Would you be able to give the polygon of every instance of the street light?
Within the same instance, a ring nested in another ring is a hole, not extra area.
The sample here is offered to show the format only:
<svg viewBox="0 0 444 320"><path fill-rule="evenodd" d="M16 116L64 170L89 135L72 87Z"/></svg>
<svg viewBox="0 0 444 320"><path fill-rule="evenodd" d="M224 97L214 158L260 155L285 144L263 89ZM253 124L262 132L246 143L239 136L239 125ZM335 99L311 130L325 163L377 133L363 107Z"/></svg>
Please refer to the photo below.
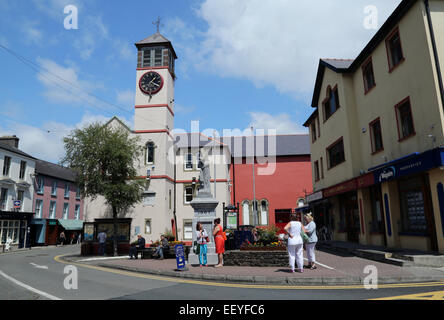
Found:
<svg viewBox="0 0 444 320"><path fill-rule="evenodd" d="M255 191L255 142L254 129L252 125L251 127L253 142L253 225L256 226L257 224L257 209Z"/></svg>

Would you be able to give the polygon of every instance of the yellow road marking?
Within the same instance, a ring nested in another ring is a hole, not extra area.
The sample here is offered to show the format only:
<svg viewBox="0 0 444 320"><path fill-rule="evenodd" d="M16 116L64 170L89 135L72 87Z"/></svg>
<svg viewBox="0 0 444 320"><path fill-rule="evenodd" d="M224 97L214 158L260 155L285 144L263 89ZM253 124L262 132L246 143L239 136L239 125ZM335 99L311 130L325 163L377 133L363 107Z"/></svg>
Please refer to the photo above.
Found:
<svg viewBox="0 0 444 320"><path fill-rule="evenodd" d="M221 283L196 280L192 280L186 279L152 275L138 273L136 272L120 270L109 268L90 265L73 262L64 261L60 259L63 255L59 255L54 258L55 261L60 263L78 266L106 272L135 277L169 282L180 283L203 285L209 286L237 288L258 289L285 290L336 290L365 289L363 285L324 286L302 286L280 285L268 285L246 284ZM433 287L444 286L444 280L440 282L412 283L386 284L377 286L379 289L394 288L426 287Z"/></svg>
<svg viewBox="0 0 444 320"><path fill-rule="evenodd" d="M398 296L373 299L371 300L444 300L444 291L437 291L435 292L423 293L419 293L406 295Z"/></svg>

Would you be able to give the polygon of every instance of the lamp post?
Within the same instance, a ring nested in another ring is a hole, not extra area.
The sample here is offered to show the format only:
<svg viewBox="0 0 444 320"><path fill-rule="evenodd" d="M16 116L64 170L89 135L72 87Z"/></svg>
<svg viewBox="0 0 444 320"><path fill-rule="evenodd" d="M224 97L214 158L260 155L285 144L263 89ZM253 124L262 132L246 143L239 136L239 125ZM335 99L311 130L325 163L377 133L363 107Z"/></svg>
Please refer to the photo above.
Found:
<svg viewBox="0 0 444 320"><path fill-rule="evenodd" d="M256 204L255 187L255 142L254 129L252 125L251 127L253 143L253 209L252 207L253 215L253 225L256 226L257 224L257 208Z"/></svg>

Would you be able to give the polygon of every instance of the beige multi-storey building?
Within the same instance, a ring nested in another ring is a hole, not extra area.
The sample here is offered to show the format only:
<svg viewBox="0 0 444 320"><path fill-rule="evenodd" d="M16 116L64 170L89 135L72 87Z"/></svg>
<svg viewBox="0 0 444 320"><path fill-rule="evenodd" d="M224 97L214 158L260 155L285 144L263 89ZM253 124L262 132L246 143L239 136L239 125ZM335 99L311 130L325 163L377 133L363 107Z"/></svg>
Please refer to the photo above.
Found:
<svg viewBox="0 0 444 320"><path fill-rule="evenodd" d="M441 68L444 64L444 0L403 0L355 60L320 59L312 103L315 110L305 124L310 130L314 193L308 197L317 217L333 232L334 239L395 248L403 248L444 252L444 147L444 94Z"/></svg>

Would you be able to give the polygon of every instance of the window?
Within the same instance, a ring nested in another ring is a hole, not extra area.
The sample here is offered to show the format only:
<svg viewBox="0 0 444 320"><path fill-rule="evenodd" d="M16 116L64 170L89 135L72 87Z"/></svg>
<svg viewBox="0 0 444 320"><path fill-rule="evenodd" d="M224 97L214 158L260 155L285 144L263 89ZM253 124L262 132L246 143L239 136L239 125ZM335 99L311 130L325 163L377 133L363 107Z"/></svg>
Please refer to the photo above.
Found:
<svg viewBox="0 0 444 320"><path fill-rule="evenodd" d="M79 220L80 218L80 205L75 205L75 220Z"/></svg>
<svg viewBox="0 0 444 320"><path fill-rule="evenodd" d="M329 85L327 92L327 96L325 100L323 101L324 113L324 122L330 118L336 111L340 106L339 104L338 89L336 85L335 88L331 89Z"/></svg>
<svg viewBox="0 0 444 320"><path fill-rule="evenodd" d="M250 204L248 200L247 200L243 202L242 207L243 221L243 225L249 225L250 223Z"/></svg>
<svg viewBox="0 0 444 320"><path fill-rule="evenodd" d="M399 29L396 29L389 38L387 38L386 43L389 65L389 73L404 60L403 51L402 52L401 41L399 31Z"/></svg>
<svg viewBox="0 0 444 320"><path fill-rule="evenodd" d="M80 187L77 187L76 192L76 199L78 199L79 200L81 195L80 194Z"/></svg>
<svg viewBox="0 0 444 320"><path fill-rule="evenodd" d="M24 180L25 179L26 167L27 164L26 161L21 161L20 165L20 169L19 178L20 180Z"/></svg>
<svg viewBox="0 0 444 320"><path fill-rule="evenodd" d="M192 170L193 168L193 157L192 153L188 152L185 156L185 170Z"/></svg>
<svg viewBox="0 0 444 320"><path fill-rule="evenodd" d="M429 189L429 183L426 177L421 175L407 178L399 179L398 182L399 193L401 208L402 231L410 233L424 234L428 233L427 215L428 207L427 203L430 203L426 192L424 191Z"/></svg>
<svg viewBox="0 0 444 320"><path fill-rule="evenodd" d="M190 220L184 220L183 224L184 226L184 240L192 240L193 238L193 234L192 221Z"/></svg>
<svg viewBox="0 0 444 320"><path fill-rule="evenodd" d="M155 201L156 193L154 192L145 192L143 196L143 206L153 206L155 205Z"/></svg>
<svg viewBox="0 0 444 320"><path fill-rule="evenodd" d="M39 194L43 194L44 192L44 178L42 177L38 177L37 180L37 193Z"/></svg>
<svg viewBox="0 0 444 320"><path fill-rule="evenodd" d="M145 222L145 234L151 234L151 219L146 219Z"/></svg>
<svg viewBox="0 0 444 320"><path fill-rule="evenodd" d="M18 190L17 193L17 200L21 202L20 212L21 211L23 211L24 205L24 191L22 190Z"/></svg>
<svg viewBox="0 0 444 320"><path fill-rule="evenodd" d="M363 66L362 68L364 80L364 84L365 94L367 94L372 88L376 86L376 85L373 68L372 59L370 58Z"/></svg>
<svg viewBox="0 0 444 320"><path fill-rule="evenodd" d="M4 188L1 188L0 199L0 210L6 211L7 207L8 189Z"/></svg>
<svg viewBox="0 0 444 320"><path fill-rule="evenodd" d="M154 158L155 146L153 142L148 142L146 146L146 163L149 164L154 164Z"/></svg>
<svg viewBox="0 0 444 320"><path fill-rule="evenodd" d="M320 180L319 169L319 163L320 162L316 161L314 163L314 173L315 181L319 181Z"/></svg>
<svg viewBox="0 0 444 320"><path fill-rule="evenodd" d="M317 137L316 127L316 123L313 121L311 125L310 124L312 139L312 143L314 143L316 141Z"/></svg>
<svg viewBox="0 0 444 320"><path fill-rule="evenodd" d="M19 235L20 221L11 221L3 220L5 221L0 221L0 242L1 244L5 244L9 237L11 239L13 244L17 244L19 239Z"/></svg>
<svg viewBox="0 0 444 320"><path fill-rule="evenodd" d="M330 169L340 164L345 161L344 148L343 140L342 138L337 142L336 142L328 148L327 149L327 155L328 169Z"/></svg>
<svg viewBox="0 0 444 320"><path fill-rule="evenodd" d="M382 135L380 119L379 118L370 123L370 130L371 142L372 154L376 153L383 150L383 146Z"/></svg>
<svg viewBox="0 0 444 320"><path fill-rule="evenodd" d="M43 202L43 200L38 199L36 200L35 209L35 218L39 218L38 219L42 218Z"/></svg>
<svg viewBox="0 0 444 320"><path fill-rule="evenodd" d="M64 196L65 198L69 198L69 192L70 190L69 185L70 184L66 183L64 192Z"/></svg>
<svg viewBox="0 0 444 320"><path fill-rule="evenodd" d="M323 157L320 158L321 170L321 178L324 179L324 168L323 161Z"/></svg>
<svg viewBox="0 0 444 320"><path fill-rule="evenodd" d="M56 203L55 201L51 201L50 203L49 212L49 218L51 219L55 219L56 217Z"/></svg>
<svg viewBox="0 0 444 320"><path fill-rule="evenodd" d="M172 207L172 192L173 191L169 190L169 209L173 208Z"/></svg>
<svg viewBox="0 0 444 320"><path fill-rule="evenodd" d="M52 196L56 196L57 194L57 181L53 181L51 189L51 194Z"/></svg>
<svg viewBox="0 0 444 320"><path fill-rule="evenodd" d="M184 200L185 204L189 204L193 199L194 191L192 186L185 186L184 191Z"/></svg>
<svg viewBox="0 0 444 320"><path fill-rule="evenodd" d="M400 141L409 137L415 135L414 125L413 120L411 109L410 99L408 98L402 102L396 106L395 105L396 113L399 139Z"/></svg>
<svg viewBox="0 0 444 320"><path fill-rule="evenodd" d="M260 203L260 209L259 207L260 212L259 219L260 217L259 225L265 226L268 225L268 201L266 200L261 200Z"/></svg>
<svg viewBox="0 0 444 320"><path fill-rule="evenodd" d="M7 156L5 156L4 159L3 172L3 176L9 176L11 161L11 157Z"/></svg>
<svg viewBox="0 0 444 320"><path fill-rule="evenodd" d="M169 57L163 55L163 49L159 48L146 48L143 52L143 60L142 67L157 67L169 65L168 64Z"/></svg>
<svg viewBox="0 0 444 320"><path fill-rule="evenodd" d="M66 220L68 219L69 215L69 205L68 203L64 203L63 210L63 219Z"/></svg>

